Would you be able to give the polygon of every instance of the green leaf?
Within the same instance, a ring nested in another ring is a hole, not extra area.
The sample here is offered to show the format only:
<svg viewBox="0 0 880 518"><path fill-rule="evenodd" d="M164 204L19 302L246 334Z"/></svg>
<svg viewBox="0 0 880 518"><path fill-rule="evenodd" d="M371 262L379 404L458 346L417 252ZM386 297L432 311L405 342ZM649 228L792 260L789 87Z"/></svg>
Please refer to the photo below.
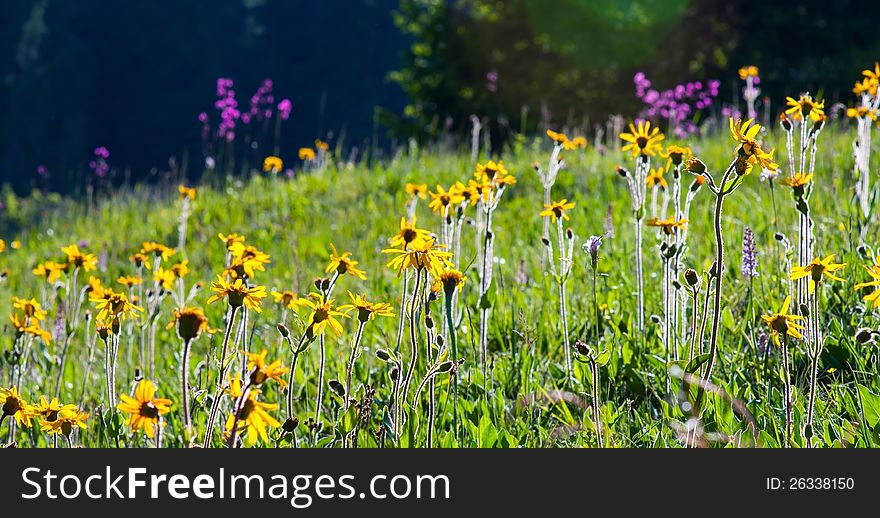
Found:
<svg viewBox="0 0 880 518"><path fill-rule="evenodd" d="M611 352L608 348L597 355L595 361L599 366L603 366L607 364L611 356Z"/></svg>
<svg viewBox="0 0 880 518"><path fill-rule="evenodd" d="M493 307L495 300L494 290L489 289L488 291L481 296L478 305L478 309L490 309Z"/></svg>
<svg viewBox="0 0 880 518"><path fill-rule="evenodd" d="M880 395L875 394L866 387L860 384L857 385L861 400L864 417L871 428L875 427L880 421Z"/></svg>
<svg viewBox="0 0 880 518"><path fill-rule="evenodd" d="M706 353L695 356L690 363L686 366L685 371L690 373L694 373L699 368L710 359L711 355L709 353Z"/></svg>

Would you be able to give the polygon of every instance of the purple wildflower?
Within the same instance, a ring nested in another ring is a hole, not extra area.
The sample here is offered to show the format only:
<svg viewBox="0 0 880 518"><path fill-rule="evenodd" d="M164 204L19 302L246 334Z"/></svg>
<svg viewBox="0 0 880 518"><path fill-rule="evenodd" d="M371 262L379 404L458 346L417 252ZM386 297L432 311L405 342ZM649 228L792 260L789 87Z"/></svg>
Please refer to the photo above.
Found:
<svg viewBox="0 0 880 518"><path fill-rule="evenodd" d="M282 120L288 120L292 110L292 102L288 99L282 99L277 106L277 110L279 115Z"/></svg>
<svg viewBox="0 0 880 518"><path fill-rule="evenodd" d="M758 265L757 252L754 234L750 227L745 227L743 235L742 246L741 274L745 277L757 277L758 275L757 269Z"/></svg>

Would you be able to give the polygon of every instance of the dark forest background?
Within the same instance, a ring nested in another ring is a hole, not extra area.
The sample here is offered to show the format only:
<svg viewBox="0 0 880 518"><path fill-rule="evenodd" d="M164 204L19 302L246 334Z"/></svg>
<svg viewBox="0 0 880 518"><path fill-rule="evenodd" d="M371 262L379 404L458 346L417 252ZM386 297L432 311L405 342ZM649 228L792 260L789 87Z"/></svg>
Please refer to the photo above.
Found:
<svg viewBox="0 0 880 518"><path fill-rule="evenodd" d="M216 78L231 77L243 104L265 78L273 78L275 99L291 98L294 113L284 127L281 156L294 158L296 149L319 137L344 146L388 148L400 137L429 139L448 131L465 131L471 113L509 122L514 129L533 130L542 105L554 120L601 120L615 112L631 117L641 108L633 94L632 75L643 70L659 89L687 80L722 79L722 98L731 102L737 93L736 68L749 63L761 67L761 87L778 108L783 98L806 90L849 103L850 90L861 70L880 58L880 15L874 5L851 1L762 2L735 0L493 0L247 0L195 1L6 0L0 8L0 184L10 184L21 193L35 187L76 193L87 175L94 148L105 145L111 152L108 162L131 180L147 179L187 152L192 164L201 164L198 112L213 112ZM37 178L36 167L48 166L49 179ZM531 109L524 125L520 119L523 105Z"/></svg>

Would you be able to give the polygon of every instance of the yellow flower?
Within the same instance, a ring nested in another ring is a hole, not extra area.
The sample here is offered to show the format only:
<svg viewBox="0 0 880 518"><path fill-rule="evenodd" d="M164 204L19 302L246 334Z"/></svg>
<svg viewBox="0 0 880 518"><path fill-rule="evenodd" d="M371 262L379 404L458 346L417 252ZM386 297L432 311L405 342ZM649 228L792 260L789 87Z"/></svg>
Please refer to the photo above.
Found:
<svg viewBox="0 0 880 518"><path fill-rule="evenodd" d="M150 439L154 437L155 427L160 421L160 416L169 413L172 402L168 399L154 397L157 389L154 383L143 378L138 384L135 390L135 397L133 398L124 393L120 395L121 402L116 406L121 412L129 414L126 422L134 433L142 429Z"/></svg>
<svg viewBox="0 0 880 518"><path fill-rule="evenodd" d="M54 421L59 417L59 413L63 411L70 412L76 412L77 408L75 405L69 404L62 405L57 398L53 398L50 402L45 396L41 396L40 403L36 404L31 407L31 410L34 417L42 417L45 423Z"/></svg>
<svg viewBox="0 0 880 518"><path fill-rule="evenodd" d="M155 257L160 257L164 260L166 260L177 252L173 249L161 244L153 242L144 242L140 251L140 254L147 256L152 254Z"/></svg>
<svg viewBox="0 0 880 518"><path fill-rule="evenodd" d="M261 312L261 300L267 296L266 290L264 286L247 287L240 277L229 283L222 276L218 276L217 281L212 282L211 290L216 293L207 300L208 304L212 304L226 297L230 306L234 308L243 306L253 309L258 312Z"/></svg>
<svg viewBox="0 0 880 518"><path fill-rule="evenodd" d="M349 291L347 292L352 302L350 304L339 306L339 310L347 313L349 311L356 311L359 322L366 322L374 319L375 316L393 317L394 314L389 303L369 302L364 295L356 295Z"/></svg>
<svg viewBox="0 0 880 518"><path fill-rule="evenodd" d="M586 147L587 146L587 142L586 138L582 136L579 136L572 139L571 142L574 149L581 149Z"/></svg>
<svg viewBox="0 0 880 518"><path fill-rule="evenodd" d="M17 249L21 248L22 244L21 241L17 240L13 240L10 245L12 249Z"/></svg>
<svg viewBox="0 0 880 518"><path fill-rule="evenodd" d="M281 171L283 167L283 163L282 159L276 156L269 156L264 159L263 166L263 172L270 172L276 174Z"/></svg>
<svg viewBox="0 0 880 518"><path fill-rule="evenodd" d="M336 336L340 336L343 330L342 326L336 317L349 318L347 313L332 309L333 300L326 301L323 295L315 292L309 294L310 299L300 299L300 304L311 309L312 312L308 319L308 331L312 337L317 337L324 333L327 326L331 328Z"/></svg>
<svg viewBox="0 0 880 518"><path fill-rule="evenodd" d="M129 288L142 283L143 282L141 278L136 276L122 276L117 279L117 283Z"/></svg>
<svg viewBox="0 0 880 518"><path fill-rule="evenodd" d="M453 265L449 259L453 253L439 250L440 246L435 246L435 239L429 239L408 249L391 248L381 251L384 253L396 255L385 265L388 267L398 271L398 277L405 269L410 268L418 270L428 270L431 275L436 277L440 275L445 267Z"/></svg>
<svg viewBox="0 0 880 518"><path fill-rule="evenodd" d="M21 318L16 314L9 314L10 321L18 334L18 335L27 334L41 339L47 345L51 343L52 338L51 333L41 327L39 321L29 322L26 317Z"/></svg>
<svg viewBox="0 0 880 518"><path fill-rule="evenodd" d="M786 97L786 104L788 108L784 112L793 119L799 121L808 118L816 122L825 116L824 111L824 101L814 101L810 95L802 95L796 100L791 97Z"/></svg>
<svg viewBox="0 0 880 518"><path fill-rule="evenodd" d="M485 164L477 163L474 175L476 180L484 184L489 184L490 187L500 187L504 185L512 185L516 183L516 178L507 171L502 161L495 162L490 160ZM488 200L488 193L484 185L482 194L484 198L484 202Z"/></svg>
<svg viewBox="0 0 880 518"><path fill-rule="evenodd" d="M182 278L186 276L190 271L188 267L189 260L184 260L181 262L173 265L169 268L174 274L178 278Z"/></svg>
<svg viewBox="0 0 880 518"><path fill-rule="evenodd" d="M865 269L871 277L871 281L861 283L854 285L857 291L867 287L872 287L876 288L873 292L864 296L863 300L873 304L874 308L880 307L880 264L880 256L878 256L871 268L865 267Z"/></svg>
<svg viewBox="0 0 880 518"><path fill-rule="evenodd" d="M2 239L0 239L0 253L2 253L5 251L6 247L6 242Z"/></svg>
<svg viewBox="0 0 880 518"><path fill-rule="evenodd" d="M740 68L738 72L739 76L741 80L745 80L750 77L754 78L759 75L759 68L753 65L749 66L745 66Z"/></svg>
<svg viewBox="0 0 880 518"><path fill-rule="evenodd" d="M838 281L844 281L844 279L835 276L833 273L841 270L846 266L846 263L837 264L833 262L835 255L831 254L823 259L815 258L806 266L799 266L793 267L789 275L789 279L796 280L810 275L809 289L809 293L813 293L816 286L823 282L825 277Z"/></svg>
<svg viewBox="0 0 880 518"><path fill-rule="evenodd" d="M618 136L628 144L622 146L622 151L632 151L633 156L638 156L642 155L655 156L657 152L661 150L661 142L665 137L656 126L652 131L650 121L639 121L637 129L631 122L629 125L630 133L622 133Z"/></svg>
<svg viewBox="0 0 880 518"><path fill-rule="evenodd" d="M574 143L563 133L553 131L548 129L546 132L547 136L551 138L557 146L561 146L563 149L568 150L574 149L575 147Z"/></svg>
<svg viewBox="0 0 880 518"><path fill-rule="evenodd" d="M877 110L868 107L860 106L853 108L848 108L846 113L849 118L867 118L875 122L878 118L878 114Z"/></svg>
<svg viewBox="0 0 880 518"><path fill-rule="evenodd" d="M60 434L68 437L75 428L87 429L85 422L88 417L87 413L81 411L72 405L64 405L71 408L66 408L57 413L56 419L48 420L44 420L40 422L41 430L53 434Z"/></svg>
<svg viewBox="0 0 880 518"><path fill-rule="evenodd" d="M406 183L405 190L407 194L418 197L422 199L427 199L427 184Z"/></svg>
<svg viewBox="0 0 880 518"><path fill-rule="evenodd" d="M460 271L452 268L447 268L440 275L436 277L432 288L435 291L439 291L441 287L447 295L453 293L455 289L461 286L465 282L466 278Z"/></svg>
<svg viewBox="0 0 880 518"><path fill-rule="evenodd" d="M217 235L221 241L223 241L227 249L231 248L235 243L242 243L245 241L245 237L241 235L234 233L227 235L221 233Z"/></svg>
<svg viewBox="0 0 880 518"><path fill-rule="evenodd" d="M130 260L134 263L135 267L138 268L144 267L147 269L152 269L151 261L149 257L145 254L139 252L130 256Z"/></svg>
<svg viewBox="0 0 880 518"><path fill-rule="evenodd" d="M442 186L438 185L436 187L436 192L428 192L432 199L428 206L435 212L447 213L449 207L457 205L465 200L464 196L459 193L456 189L452 188L447 192Z"/></svg>
<svg viewBox="0 0 880 518"><path fill-rule="evenodd" d="M687 219L675 220L675 216L671 216L668 218L663 220L656 218L649 218L646 222L647 226L661 228L666 235L674 235L677 229L683 229L688 221Z"/></svg>
<svg viewBox="0 0 880 518"><path fill-rule="evenodd" d="M16 386L8 388L0 387L0 408L2 408L2 419L8 416L12 416L18 424L29 428L31 425L31 420L33 416L33 412L32 408L17 391Z"/></svg>
<svg viewBox="0 0 880 518"><path fill-rule="evenodd" d="M61 248L62 252L67 255L68 263L75 268L81 268L87 272L97 268L97 257L93 254L83 253L76 244Z"/></svg>
<svg viewBox="0 0 880 518"><path fill-rule="evenodd" d="M207 332L211 332L207 318L201 308L193 307L189 308L184 307L173 309L173 318L165 329L170 329L176 325L177 327L177 334L180 339L185 341L197 339L203 331Z"/></svg>
<svg viewBox="0 0 880 518"><path fill-rule="evenodd" d="M312 148L305 147L298 149L298 156L300 160L307 161L311 161L315 160L316 154L315 156L315 152Z"/></svg>
<svg viewBox="0 0 880 518"><path fill-rule="evenodd" d="M286 290L281 292L277 291L270 292L275 302L288 309L296 311L299 306L299 298L297 294L290 290Z"/></svg>
<svg viewBox="0 0 880 518"><path fill-rule="evenodd" d="M430 238L430 234L427 230L420 229L415 227L416 219L414 214L411 224L406 218L401 217L400 223L399 232L390 239L391 246L407 249L412 243L417 246Z"/></svg>
<svg viewBox="0 0 880 518"><path fill-rule="evenodd" d="M325 273L329 273L334 271L340 275L348 274L356 277L362 280L366 280L366 276L364 271L357 268L356 267L359 262L351 259L351 252L338 253L334 245L332 243L330 246L332 250L329 262L325 269Z"/></svg>
<svg viewBox="0 0 880 518"><path fill-rule="evenodd" d="M798 339L802 338L800 331L805 327L795 322L805 318L798 315L793 315L788 313L792 297L788 296L783 303L779 312L761 316L762 320L769 326L775 345L780 345L779 335L787 335Z"/></svg>
<svg viewBox="0 0 880 518"><path fill-rule="evenodd" d="M48 283L53 283L60 279L62 273L66 271L68 265L64 264L60 264L51 261L47 261L36 266L31 272L36 276L45 278Z"/></svg>
<svg viewBox="0 0 880 518"><path fill-rule="evenodd" d="M773 160L773 152L766 153L757 142L755 138L762 128L759 124L752 125L754 119L749 119L744 122L730 118L729 123L730 130L733 137L739 144L739 152L746 157L748 166L745 173L749 172L752 166L759 164L762 168L770 170L776 170L778 166Z"/></svg>
<svg viewBox="0 0 880 518"><path fill-rule="evenodd" d="M857 95L867 94L871 96L876 96L880 82L876 79L866 77L860 81L856 81L853 89L853 93Z"/></svg>
<svg viewBox="0 0 880 518"><path fill-rule="evenodd" d="M179 195L180 199L184 199L193 200L196 198L197 191L195 188L191 188L182 184L178 186Z"/></svg>
<svg viewBox="0 0 880 518"><path fill-rule="evenodd" d="M685 146L669 145L660 153L661 157L668 158L669 160L668 164L678 165L684 162L692 153L691 149Z"/></svg>
<svg viewBox="0 0 880 518"><path fill-rule="evenodd" d="M153 278L155 282L161 285L164 290L168 291L172 291L174 288L174 284L176 277L173 271L159 267L153 274Z"/></svg>
<svg viewBox="0 0 880 518"><path fill-rule="evenodd" d="M325 142L320 139L316 139L314 142L315 149L322 152L327 152L329 149L329 143Z"/></svg>
<svg viewBox="0 0 880 518"><path fill-rule="evenodd" d="M663 167L659 167L655 168L652 168L649 173L646 177L646 184L648 188L652 188L656 185L664 190L668 188L668 184L664 176L665 171Z"/></svg>
<svg viewBox="0 0 880 518"><path fill-rule="evenodd" d="M246 276L250 278L254 277L256 271L265 271L264 265L271 263L269 255L252 246L247 246L240 242L234 242L228 249L232 258L232 262L227 269L227 273L234 277L239 277Z"/></svg>
<svg viewBox="0 0 880 518"><path fill-rule="evenodd" d="M270 441L267 432L268 427L277 428L282 424L274 419L267 411L278 409L278 404L270 404L257 401L258 389L251 388L248 393L237 414L230 413L225 426L227 431L231 432L237 417L238 425L243 430L237 431L247 442L252 447L259 437L264 443ZM230 381L229 394L235 398L242 397L242 389L240 377Z"/></svg>
<svg viewBox="0 0 880 518"><path fill-rule="evenodd" d="M569 216L565 212L575 207L575 202L570 202L566 199L561 199L563 200L553 202L550 204L544 204L544 209L538 214L542 217L550 217L552 222L556 223L557 218L561 218L565 220L570 220Z"/></svg>
<svg viewBox="0 0 880 518"><path fill-rule="evenodd" d="M47 312L41 308L40 304L34 298L30 299L23 299L16 297L12 298L14 308L19 310L27 317L38 321L42 321L46 318Z"/></svg>
<svg viewBox="0 0 880 518"><path fill-rule="evenodd" d="M797 188L803 188L811 182L813 175L812 173L806 175L801 172L797 172L792 178L784 178L779 181L780 184L788 186L794 189Z"/></svg>
<svg viewBox="0 0 880 518"><path fill-rule="evenodd" d="M258 386L269 380L274 380L280 383L282 387L287 387L287 381L282 377L290 370L282 365L281 360L277 360L271 363L267 362L268 351L264 349L259 353L247 353L248 359L248 367L251 371L250 378L251 383Z"/></svg>
<svg viewBox="0 0 880 518"><path fill-rule="evenodd" d="M106 321L118 318L123 321L128 316L132 318L136 316L136 311L143 311L143 309L131 303L125 294L106 289L100 298L92 294L89 300L94 303L99 311L95 319L102 320Z"/></svg>

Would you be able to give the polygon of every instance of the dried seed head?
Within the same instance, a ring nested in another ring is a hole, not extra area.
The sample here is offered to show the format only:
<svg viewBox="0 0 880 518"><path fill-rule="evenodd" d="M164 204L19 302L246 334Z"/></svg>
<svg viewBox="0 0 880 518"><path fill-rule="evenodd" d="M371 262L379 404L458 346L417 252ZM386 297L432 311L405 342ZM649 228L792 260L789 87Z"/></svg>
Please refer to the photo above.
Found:
<svg viewBox="0 0 880 518"><path fill-rule="evenodd" d="M685 280L687 284L691 287L695 287L699 284L700 280L698 275L695 269L689 267L684 273Z"/></svg>
<svg viewBox="0 0 880 518"><path fill-rule="evenodd" d="M297 417L291 417L286 420L282 425L282 429L287 433L291 433L299 426L299 421Z"/></svg>
<svg viewBox="0 0 880 518"><path fill-rule="evenodd" d="M854 337L855 341L860 344L864 345L865 344L872 343L877 333L875 330L868 328L861 328L856 331Z"/></svg>

